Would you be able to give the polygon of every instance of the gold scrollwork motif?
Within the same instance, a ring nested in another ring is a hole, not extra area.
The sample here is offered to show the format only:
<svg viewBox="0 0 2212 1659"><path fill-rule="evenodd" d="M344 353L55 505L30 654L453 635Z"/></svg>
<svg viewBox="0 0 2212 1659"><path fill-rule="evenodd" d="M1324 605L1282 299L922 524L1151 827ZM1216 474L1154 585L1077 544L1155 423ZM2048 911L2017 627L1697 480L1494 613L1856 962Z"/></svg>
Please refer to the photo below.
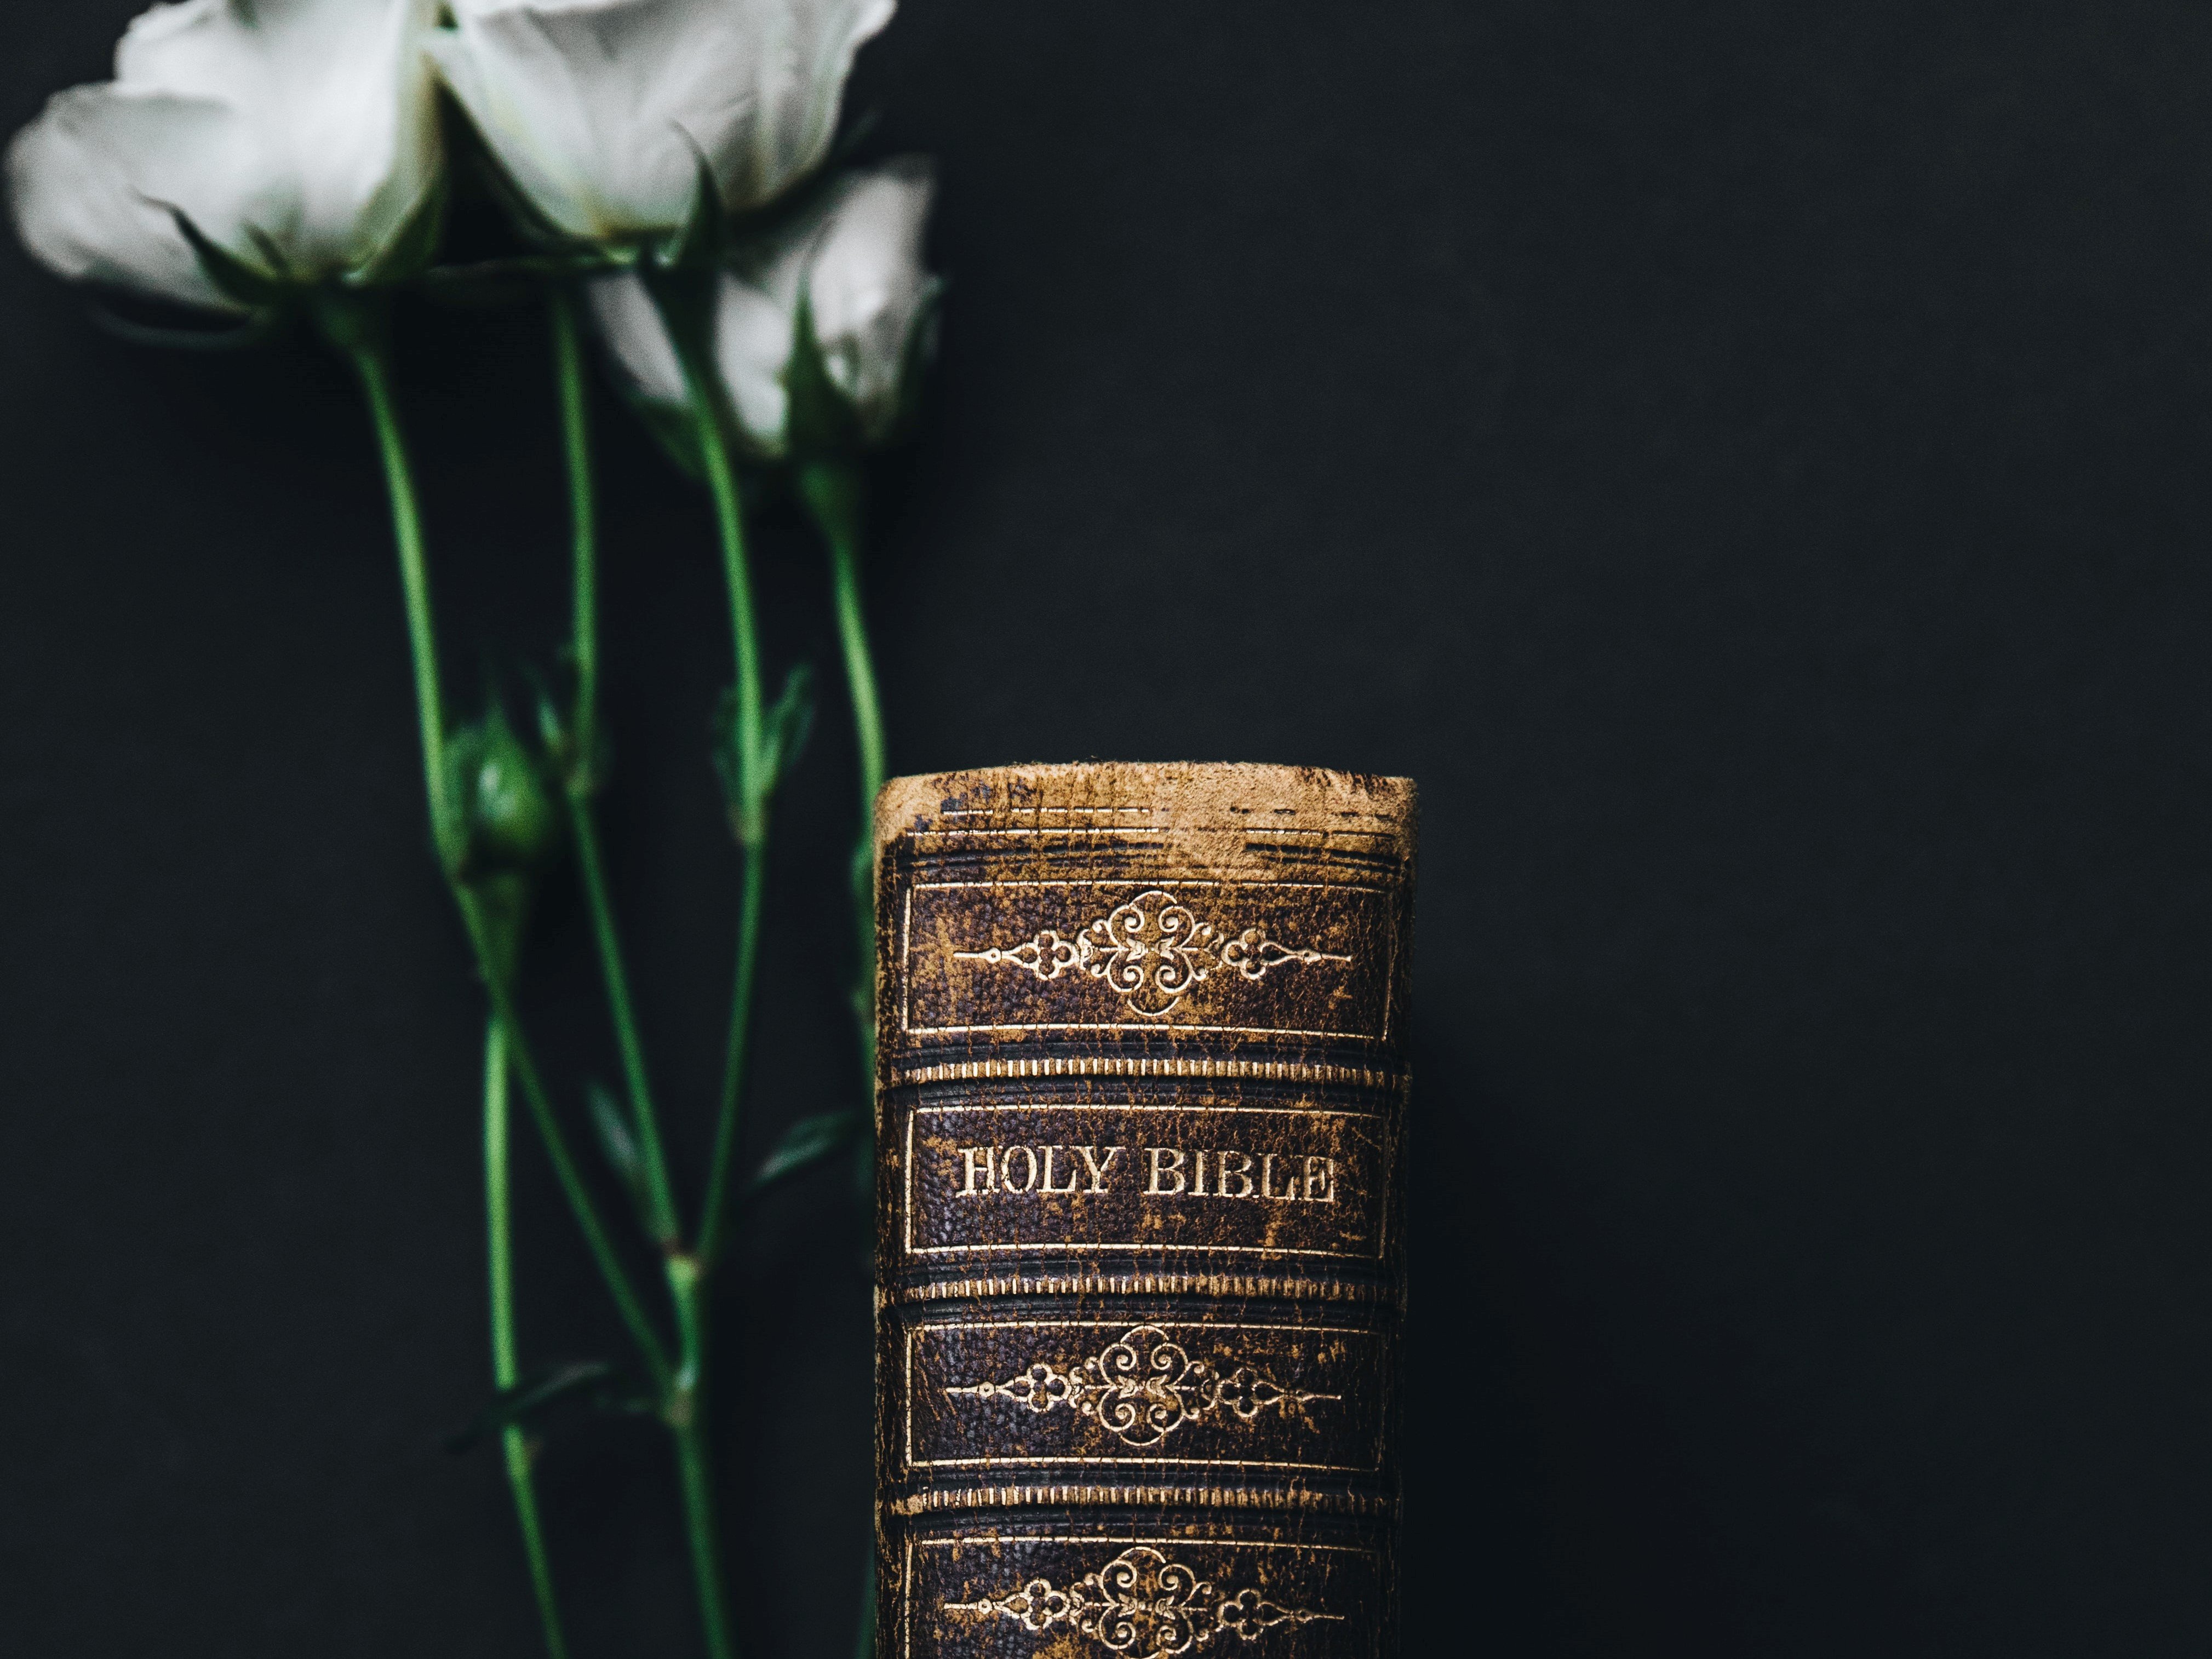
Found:
<svg viewBox="0 0 2212 1659"><path fill-rule="evenodd" d="M1287 1389L1247 1365L1227 1373L1206 1360L1194 1360L1158 1327L1134 1327L1101 1352L1066 1370L1040 1361L1007 1381L947 1388L948 1395L1008 1399L1042 1414L1063 1406L1094 1419L1131 1447L1158 1446L1179 1428L1220 1411L1249 1425L1265 1410L1290 1411L1318 1401L1338 1401L1341 1395Z"/></svg>
<svg viewBox="0 0 2212 1659"><path fill-rule="evenodd" d="M1209 922L1200 922L1190 909L1164 891L1152 889L1088 923L1071 939L1049 928L1018 945L952 953L955 958L1018 968L1046 982L1077 970L1102 981L1139 1016L1156 1019L1171 1013L1187 993L1218 969L1231 969L1255 982L1272 969L1291 963L1349 963L1352 957L1283 945L1256 926L1232 936Z"/></svg>
<svg viewBox="0 0 2212 1659"><path fill-rule="evenodd" d="M1170 1659L1205 1648L1225 1633L1251 1643L1280 1625L1300 1626L1320 1620L1341 1621L1343 1615L1285 1607L1251 1588L1223 1595L1194 1571L1148 1546L1133 1547L1063 1591L1038 1577L1000 1597L943 1604L943 1610L981 1618L1004 1617L1036 1635L1064 1625L1132 1659Z"/></svg>

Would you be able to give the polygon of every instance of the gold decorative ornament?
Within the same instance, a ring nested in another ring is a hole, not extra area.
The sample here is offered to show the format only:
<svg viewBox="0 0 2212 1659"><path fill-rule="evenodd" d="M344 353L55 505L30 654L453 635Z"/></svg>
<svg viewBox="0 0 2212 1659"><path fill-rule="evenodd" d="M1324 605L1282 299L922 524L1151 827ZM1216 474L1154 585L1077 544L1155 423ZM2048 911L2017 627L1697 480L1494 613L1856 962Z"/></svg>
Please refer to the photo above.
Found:
<svg viewBox="0 0 2212 1659"><path fill-rule="evenodd" d="M1339 1401L1341 1395L1288 1389L1248 1365L1226 1373L1207 1360L1194 1360L1158 1326L1134 1327L1101 1352L1066 1370L1040 1361L1009 1380L947 1388L948 1395L1011 1400L1039 1414L1064 1407L1091 1418L1132 1447L1157 1447L1182 1426L1220 1412L1249 1425L1271 1408L1286 1415L1316 1401Z"/></svg>
<svg viewBox="0 0 2212 1659"><path fill-rule="evenodd" d="M1225 1634L1251 1643L1279 1626L1342 1620L1343 1615L1281 1606L1252 1588L1222 1595L1193 1570L1146 1545L1130 1547L1063 1591L1040 1577L1001 1596L942 1604L945 1611L981 1618L1003 1617L1038 1635L1063 1625L1131 1659L1170 1659L1206 1648Z"/></svg>
<svg viewBox="0 0 2212 1659"><path fill-rule="evenodd" d="M1187 993L1219 969L1231 969L1255 982L1274 969L1292 963L1350 963L1352 957L1283 945L1256 926L1231 936L1211 922L1200 922L1189 908L1164 890L1149 890L1088 923L1071 939L1049 928L1017 945L953 953L954 958L1014 967L1047 982L1074 970L1102 981L1141 1018L1161 1018L1172 1012Z"/></svg>

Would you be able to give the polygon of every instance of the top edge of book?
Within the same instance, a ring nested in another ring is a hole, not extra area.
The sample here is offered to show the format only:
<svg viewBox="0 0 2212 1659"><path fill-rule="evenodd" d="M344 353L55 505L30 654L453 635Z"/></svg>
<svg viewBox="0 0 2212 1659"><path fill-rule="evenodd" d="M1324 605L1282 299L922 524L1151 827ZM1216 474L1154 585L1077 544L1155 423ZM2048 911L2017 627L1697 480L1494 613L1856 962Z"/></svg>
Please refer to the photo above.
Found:
<svg viewBox="0 0 2212 1659"><path fill-rule="evenodd" d="M1088 762L1012 765L900 777L889 781L876 799L875 826L877 848L905 835L1016 833L1037 830L1203 831L1288 830L1350 833L1380 838L1404 859L1412 855L1417 813L1416 787L1411 779L1301 767L1239 763Z"/></svg>

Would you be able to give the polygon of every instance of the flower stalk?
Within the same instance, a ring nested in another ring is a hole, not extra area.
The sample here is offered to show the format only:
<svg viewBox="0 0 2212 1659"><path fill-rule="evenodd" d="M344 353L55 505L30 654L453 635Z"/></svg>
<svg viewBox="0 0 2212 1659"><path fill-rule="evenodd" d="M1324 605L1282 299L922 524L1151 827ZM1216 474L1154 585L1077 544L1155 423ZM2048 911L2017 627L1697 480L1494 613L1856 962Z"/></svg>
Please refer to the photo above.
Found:
<svg viewBox="0 0 2212 1659"><path fill-rule="evenodd" d="M673 1436L685 1521L704 1634L712 1659L735 1659L738 1645L726 1603L712 1462L704 1416L708 1310L705 1293L706 1273L697 1257L678 1252L670 1257L670 1283L677 1298L682 1354L676 1382L665 1415Z"/></svg>
<svg viewBox="0 0 2212 1659"><path fill-rule="evenodd" d="M318 318L334 344L348 357L362 383L378 441L392 509L409 626L424 770L434 836L478 968L504 1034L504 1045L567 1202L657 1389L665 1391L670 1370L665 1346L653 1328L568 1146L514 1006L506 957L478 896L458 874L465 830L452 805L430 592L411 470L390 383L389 362L378 318L361 302L331 297L319 308Z"/></svg>
<svg viewBox="0 0 2212 1659"><path fill-rule="evenodd" d="M732 816L742 864L737 945L725 1062L706 1194L695 1251L671 1260L671 1285L677 1297L684 1352L669 1420L675 1433L687 1524L707 1637L716 1659L735 1655L735 1638L724 1601L711 1454L702 1420L708 1325L707 1288L722 1247L728 1209L730 1174L739 1136L744 1071L763 905L769 781L765 775L764 709L757 616L744 541L740 495L701 332L684 325L699 316L690 273L671 273L656 283L654 298L666 315L688 384L693 424L713 498L731 614L735 677L732 732L736 757Z"/></svg>
<svg viewBox="0 0 2212 1659"><path fill-rule="evenodd" d="M598 714L599 683L597 519L594 477L590 462L588 407L581 343L574 295L566 283L554 283L547 291L564 461L569 495L572 545L572 611L570 653L576 681L569 735L568 789L594 793L599 781Z"/></svg>
<svg viewBox="0 0 2212 1659"><path fill-rule="evenodd" d="M855 979L851 993L864 1089L872 1091L874 1069L874 923L872 896L873 807L884 780L884 745L879 690L866 624L859 566L866 502L865 479L859 467L848 462L817 462L800 468L798 480L800 495L828 549L839 636L855 732L860 826L850 871L856 950Z"/></svg>
<svg viewBox="0 0 2212 1659"><path fill-rule="evenodd" d="M707 1310L701 1256L682 1248L682 1224L667 1168L592 809L597 783L597 536L585 385L574 299L558 288L549 295L556 381L572 515L573 608L571 654L578 675L563 793L598 958L622 1061L649 1209L643 1219L659 1247L678 1328L678 1356L660 1396L660 1413L672 1437L703 1631L713 1659L734 1659L736 1646L724 1588L712 1473L703 1419Z"/></svg>
<svg viewBox="0 0 2212 1659"><path fill-rule="evenodd" d="M799 494L828 550L834 606L854 727L860 802L860 829L850 866L851 901L855 932L855 976L850 994L862 1086L861 1124L872 1125L876 1043L873 863L873 810L885 770L880 694L866 619L859 564L866 505L865 477L858 465L848 460L804 465L797 476ZM875 1559L872 1536L866 1550L854 1649L855 1659L870 1659L875 1646ZM855 1182L865 1199L873 1174L872 1135L864 1130L858 1141Z"/></svg>
<svg viewBox="0 0 2212 1659"><path fill-rule="evenodd" d="M598 781L596 701L598 677L596 519L581 352L573 299L557 287L548 296L572 520L573 612L570 651L577 677L562 792L595 947L618 1048L650 1211L647 1228L664 1250L676 1246L681 1230L592 811Z"/></svg>
<svg viewBox="0 0 2212 1659"><path fill-rule="evenodd" d="M434 842L443 862L451 866L457 821L449 799L449 780L444 756L445 718L436 655L434 629L419 513L403 433L392 392L387 355L381 339L380 319L362 308L333 301L322 307L318 319L355 368L368 402L386 485L405 605L422 766Z"/></svg>
<svg viewBox="0 0 2212 1659"><path fill-rule="evenodd" d="M506 1049L501 1028L495 1018L486 1024L483 1122L491 1343L494 1386L503 1392L515 1383L519 1372L514 1318L508 1165L508 1080ZM529 1438L520 1424L507 1423L501 1432L503 1455L549 1659L567 1659L568 1651L538 1505Z"/></svg>
<svg viewBox="0 0 2212 1659"><path fill-rule="evenodd" d="M774 781L769 776L763 686L756 603L750 574L740 492L728 439L729 424L710 347L714 273L684 270L657 273L650 282L651 295L681 367L692 431L712 498L730 607L734 669L732 730L735 762L732 821L742 861L737 946L724 1073L696 1251L702 1266L710 1269L720 1253L728 1222L732 1173L739 1137L751 1006L757 976L761 915L764 904L769 807Z"/></svg>

